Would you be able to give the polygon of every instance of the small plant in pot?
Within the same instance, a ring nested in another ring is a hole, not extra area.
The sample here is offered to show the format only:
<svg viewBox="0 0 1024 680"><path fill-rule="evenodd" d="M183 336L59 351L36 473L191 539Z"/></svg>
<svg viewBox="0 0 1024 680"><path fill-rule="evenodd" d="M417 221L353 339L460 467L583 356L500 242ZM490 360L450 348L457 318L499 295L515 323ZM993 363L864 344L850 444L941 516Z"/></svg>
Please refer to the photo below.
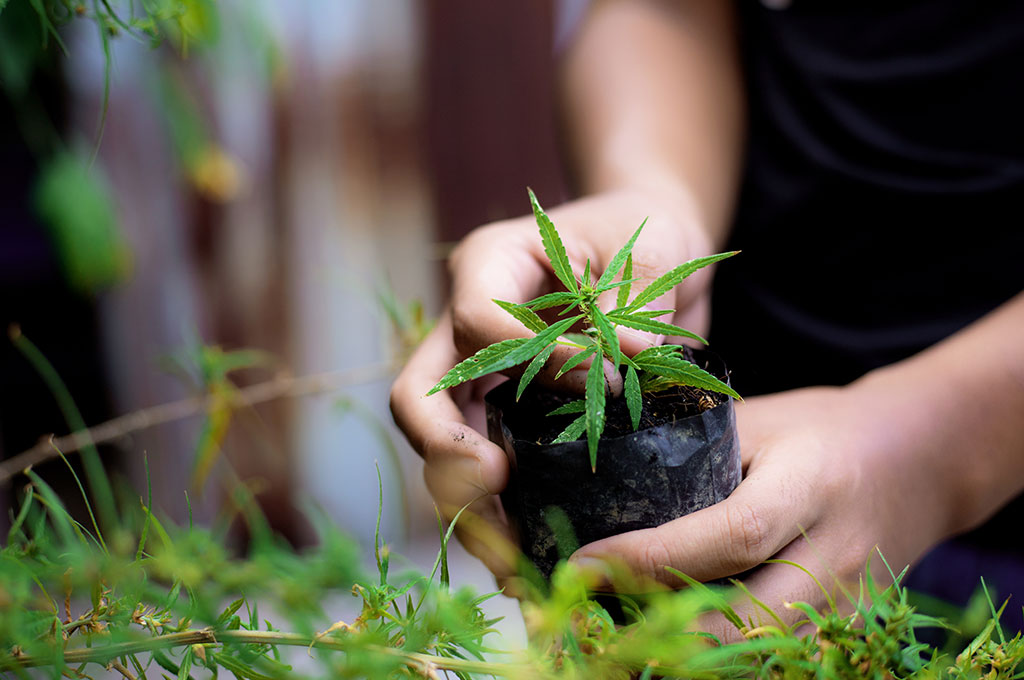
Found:
<svg viewBox="0 0 1024 680"><path fill-rule="evenodd" d="M694 259L667 271L632 297L632 249L645 224L640 226L595 281L589 260L579 280L574 275L558 232L530 190L529 195L544 247L554 272L565 289L521 303L494 300L535 335L494 343L456 365L427 394L432 394L476 378L528 363L518 381L509 380L487 394L488 436L508 454L511 474L501 501L523 551L544 577L579 545L627 531L655 526L725 499L740 481L741 470L732 399L740 397L728 384L724 366L712 354L673 344L651 346L631 357L622 352L616 330L618 326L707 343L695 333L658 319L675 311L645 309L696 271L737 253L727 252ZM539 387L532 382L559 344L580 350L562 365L555 379L590 359L583 398ZM623 376L623 396L611 397L603 364L606 357ZM616 289L616 308L605 313L598 305L599 295ZM543 310L558 310L550 323L537 314Z"/></svg>

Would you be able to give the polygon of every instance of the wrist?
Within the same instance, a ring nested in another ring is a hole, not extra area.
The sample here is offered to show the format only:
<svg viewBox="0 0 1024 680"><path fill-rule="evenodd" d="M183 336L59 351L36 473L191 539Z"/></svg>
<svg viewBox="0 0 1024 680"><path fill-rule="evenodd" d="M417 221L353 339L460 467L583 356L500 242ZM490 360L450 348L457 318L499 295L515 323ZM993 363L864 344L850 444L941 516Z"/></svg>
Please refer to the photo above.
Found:
<svg viewBox="0 0 1024 680"><path fill-rule="evenodd" d="M930 350L912 358L871 372L847 388L857 401L858 407L873 416L875 423L865 423L872 428L875 448L899 474L920 488L906 496L929 499L939 537L947 537L977 527L1018 493L1024 476L1024 457L1020 441L1019 425L996 378L970 362L952 361L943 348Z"/></svg>

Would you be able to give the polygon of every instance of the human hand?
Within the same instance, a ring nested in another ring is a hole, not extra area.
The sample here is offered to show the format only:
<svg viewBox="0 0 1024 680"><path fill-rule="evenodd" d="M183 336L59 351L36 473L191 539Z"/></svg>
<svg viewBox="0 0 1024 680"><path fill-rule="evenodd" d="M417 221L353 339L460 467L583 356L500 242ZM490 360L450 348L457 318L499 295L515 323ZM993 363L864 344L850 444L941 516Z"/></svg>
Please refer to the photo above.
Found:
<svg viewBox="0 0 1024 680"><path fill-rule="evenodd" d="M473 232L457 248L450 261L453 290L449 310L407 364L392 388L392 409L395 419L426 463L424 473L427 486L442 512L449 518L463 506L473 503L457 524L457 532L469 551L481 558L499 578L513 574L514 551L507 548L510 536L496 496L507 483L508 465L504 452L481 434L484 425L482 395L496 383L493 376L427 397L427 393L456 362L501 339L527 336L527 330L491 301L495 298L517 303L556 290L557 282L544 252L533 216L488 225ZM563 238L572 268L579 276L588 257L597 276L645 218L650 217L633 250L633 273L641 287L680 262L712 253L712 247L688 203L676 197L631 191L610 193L577 201L548 212ZM671 321L700 333L706 329L709 272L700 271L675 290L652 303L653 308L679 310ZM582 391L588 366L586 362L554 382L554 375L572 351L560 346L536 380L561 389ZM622 328L618 330L623 351L631 355L662 338ZM609 383L621 380L608 365ZM614 293L607 302L613 306Z"/></svg>
<svg viewBox="0 0 1024 680"><path fill-rule="evenodd" d="M877 547L897 572L966 521L955 511L961 494L958 446L950 446L907 397L894 376L872 376L845 388L818 387L753 398L736 408L745 477L727 500L656 528L631 532L594 542L578 550L572 560L604 572L607 564L624 565L633 573L676 587L683 584L664 568L668 565L702 582L757 569L743 580L753 595L784 617L796 618L801 612L784 608L784 602L801 601L824 607L826 600L814 579L835 591L841 584L857 596L857 584L873 549ZM741 634L720 615L703 622L707 629L723 640L737 639ZM743 617L764 618L766 613L749 603L740 602L736 608ZM785 564L760 564L772 557L802 565L810 574ZM875 577L885 570L876 564Z"/></svg>

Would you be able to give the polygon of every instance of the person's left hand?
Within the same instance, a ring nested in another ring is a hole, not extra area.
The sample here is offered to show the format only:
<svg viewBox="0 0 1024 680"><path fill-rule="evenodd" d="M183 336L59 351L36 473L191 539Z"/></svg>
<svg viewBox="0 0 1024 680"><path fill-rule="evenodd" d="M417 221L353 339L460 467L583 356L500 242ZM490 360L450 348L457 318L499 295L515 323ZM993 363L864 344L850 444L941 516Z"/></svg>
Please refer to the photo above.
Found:
<svg viewBox="0 0 1024 680"><path fill-rule="evenodd" d="M702 582L742 573L773 557L801 564L827 586L842 583L857 597L857 579L876 545L897 572L953 530L956 492L954 471L942 462L948 459L940 441L915 437L927 423L913 422L913 414L894 417L907 407L883 379L863 381L844 388L810 388L750 399L736 408L745 477L727 500L658 527L615 536L583 546L571 559L603 570L603 562L623 564L635 573L676 587L682 584L665 569L666 564ZM820 607L826 598L809 574L786 564L767 564L750 574L745 583L755 596L785 617L784 602L805 601ZM736 639L741 634L721 617L712 618L710 631L723 640ZM764 617L764 613L739 601L740 616ZM876 557L874 577L887 573Z"/></svg>

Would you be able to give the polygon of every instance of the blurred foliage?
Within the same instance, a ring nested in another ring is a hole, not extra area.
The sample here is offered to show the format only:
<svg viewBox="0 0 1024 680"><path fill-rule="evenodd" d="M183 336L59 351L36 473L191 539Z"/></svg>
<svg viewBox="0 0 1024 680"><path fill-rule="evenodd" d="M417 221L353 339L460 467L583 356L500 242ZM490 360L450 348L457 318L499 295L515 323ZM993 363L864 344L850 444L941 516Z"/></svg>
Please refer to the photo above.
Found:
<svg viewBox="0 0 1024 680"><path fill-rule="evenodd" d="M192 488L198 491L202 490L217 460L221 458L222 446L231 424L238 401L238 389L234 381L234 374L245 369L271 366L276 362L272 355L264 351L251 349L225 350L217 345L207 345L197 341L185 351L169 357L165 363L171 372L182 377L193 391L206 396L206 406L193 461L190 483Z"/></svg>
<svg viewBox="0 0 1024 680"><path fill-rule="evenodd" d="M272 532L245 485L235 488L230 510L207 527L177 527L153 512L151 486L143 497L128 492L115 496L101 469L87 463L96 452L85 451L89 493L69 465L86 509L84 518L73 517L52 487L30 468L0 559L0 673L28 679L31 668L46 667L53 677L90 678L107 669L132 680L158 675L186 680L228 673L246 680L316 677L379 678L497 677L555 679L635 678L936 679L1010 679L1024 677L1024 636L1008 636L999 622L1006 604L997 609L985 587L959 620L966 644L941 649L919 639L921 629L948 627L944 622L919 611L888 565L884 588L875 583L870 562L857 592L839 588L842 602L823 587L828 605L821 611L801 602L778 614L762 604L737 580L731 589L707 586L674 571L689 587L646 594L642 600L618 595L619 620L591 592L598 580L629 585L630 574L584 571L570 563L559 564L549 582L524 583L522 608L529 638L526 648L498 652L494 630L498 620L488 616L483 603L496 595L453 586L447 547L463 509L446 528L438 515L439 551L429 574L411 570L395 573L388 545L381 538L379 509L371 565L367 570L358 546L320 513L309 517L318 537L315 549L297 552ZM226 380L233 371L259 363L261 354L204 348L195 359L202 384ZM11 338L43 375L72 425L81 420L62 382L42 355L15 328ZM740 641L724 644L701 630L702 616L716 611L736 628ZM245 554L230 551L228 529L237 514L248 527L251 541ZM354 596L350 620L332 620L328 613ZM739 600L754 605L746 619L732 607ZM306 652L315 659L315 668L298 656ZM378 508L384 503L378 476Z"/></svg>
<svg viewBox="0 0 1024 680"><path fill-rule="evenodd" d="M374 293L378 307L382 310L390 323L396 342L396 359L403 364L434 327L436 321L425 313L422 302L417 299L406 301L400 300L387 280L383 280L376 285Z"/></svg>
<svg viewBox="0 0 1024 680"><path fill-rule="evenodd" d="M149 499L120 503L115 524L89 529L73 519L45 480L29 470L23 499L0 556L0 670L23 677L27 668L47 666L56 677L90 678L105 667L133 680L155 673L181 680L224 672L251 680L324 676L353 678L454 677L571 678L1019 678L1024 670L1024 639L1007 636L998 623L1002 611L992 607L984 629L956 654L917 641L917 630L943 624L914 610L898 582L881 590L868 575L845 615L833 602L823 613L799 602L790 606L803 617L791 625L769 612L767 624L741 620L727 602L732 593L693 582L687 590L651 594L643 608L627 608L626 623L616 623L606 609L589 597L590 575L569 564L560 564L544 594L523 603L530 641L525 649L497 652L493 648L494 620L481 607L494 593L482 595L451 585L446 551L453 527L441 527L439 552L430 573L393 573L388 545L376 538L371 572L365 571L358 547L321 516L312 517L318 533L317 548L298 553L270 533L247 496L240 505L254 537L248 553L238 556L225 548L228 516L215 523L220 529L174 527L151 512ZM701 615L717 608L734 621L745 639L723 646L694 629ZM324 603L340 603L347 595L356 597L358 614L348 621L331 621ZM296 655L288 647L314 656L318 670L296 670Z"/></svg>
<svg viewBox="0 0 1024 680"><path fill-rule="evenodd" d="M130 251L117 222L117 205L95 157L103 134L111 84L111 41L126 36L152 48L167 44L178 55L185 57L197 46L213 46L220 38L222 18L215 0L4 0L0 2L0 88L12 106L19 133L38 164L39 174L35 203L39 217L48 230L70 286L82 293L95 293L123 280L130 272ZM221 203L237 196L246 179L239 163L207 135L207 124L187 96L187 88L180 82L171 87L162 84L158 89L161 112L186 179L201 196ZM80 147L71 148L63 139L63 123L50 100L61 79L60 53L69 53L61 34L63 27L74 22L90 22L95 26L104 63L102 105L92 154ZM272 52L266 31L256 31L256 21L250 18L243 25L245 36L257 36L265 52ZM166 80L170 67L160 66L153 80Z"/></svg>
<svg viewBox="0 0 1024 680"><path fill-rule="evenodd" d="M88 292L108 287L128 276L131 268L131 252L118 227L113 196L98 167L90 167L87 155L80 153L59 152L43 166L36 188L35 202L38 213L50 229L54 246L71 286L79 291Z"/></svg>

